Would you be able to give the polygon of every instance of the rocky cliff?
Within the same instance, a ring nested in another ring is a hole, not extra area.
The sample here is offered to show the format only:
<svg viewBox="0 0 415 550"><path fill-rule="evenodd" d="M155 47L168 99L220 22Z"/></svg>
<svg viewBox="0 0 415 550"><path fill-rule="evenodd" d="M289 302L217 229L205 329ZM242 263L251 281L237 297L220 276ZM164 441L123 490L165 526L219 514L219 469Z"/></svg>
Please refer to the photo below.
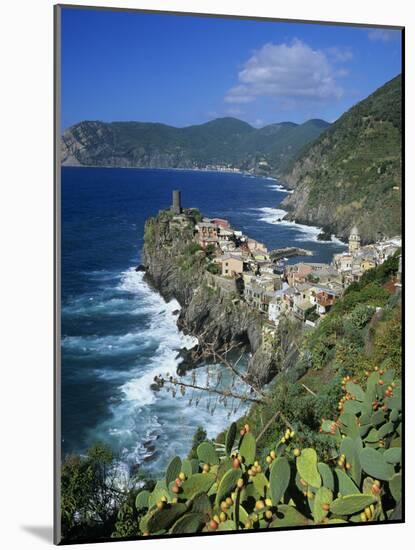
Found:
<svg viewBox="0 0 415 550"><path fill-rule="evenodd" d="M295 191L284 200L283 205L289 212L290 217L302 223L322 226L342 238L347 238L353 225L358 226L363 242L373 242L381 236L393 236L401 233L402 169L402 134L401 77L398 76L344 114L313 143L306 148L284 173L282 181Z"/></svg>
<svg viewBox="0 0 415 550"><path fill-rule="evenodd" d="M252 353L248 371L249 377L261 386L268 383L281 368L281 356L269 342L265 342L262 335L263 317L239 298L236 288L232 290L232 281L225 281L226 285L221 283L220 277L216 277L207 271L208 259L205 252L199 248L193 239L194 227L201 214L196 211L186 210L185 222L177 222L169 211L162 211L155 217L147 220L145 227L142 262L146 272L146 280L167 299L176 298L180 304L181 308L178 324L181 329L198 337L201 344L213 344L214 351L220 351L225 344L240 344L245 351ZM184 363L185 367L192 367L191 362L194 356L187 354Z"/></svg>

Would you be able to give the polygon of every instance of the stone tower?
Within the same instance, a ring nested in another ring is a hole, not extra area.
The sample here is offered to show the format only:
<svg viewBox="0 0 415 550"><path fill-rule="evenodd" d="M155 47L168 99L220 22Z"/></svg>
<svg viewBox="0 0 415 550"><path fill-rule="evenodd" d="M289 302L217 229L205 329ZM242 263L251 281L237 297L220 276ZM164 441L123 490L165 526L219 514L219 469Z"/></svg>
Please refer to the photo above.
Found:
<svg viewBox="0 0 415 550"><path fill-rule="evenodd" d="M181 214L182 210L181 203L181 194L179 190L173 190L172 195L172 203L171 210L173 214L177 215Z"/></svg>
<svg viewBox="0 0 415 550"><path fill-rule="evenodd" d="M354 254L356 252L360 249L360 241L361 241L359 232L355 224L352 229L349 238L349 252L350 254Z"/></svg>

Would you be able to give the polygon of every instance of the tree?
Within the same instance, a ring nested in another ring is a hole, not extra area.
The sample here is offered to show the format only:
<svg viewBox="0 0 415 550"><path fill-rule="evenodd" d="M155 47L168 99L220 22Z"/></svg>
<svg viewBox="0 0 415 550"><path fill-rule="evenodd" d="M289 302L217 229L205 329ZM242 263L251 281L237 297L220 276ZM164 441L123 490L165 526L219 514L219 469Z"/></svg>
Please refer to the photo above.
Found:
<svg viewBox="0 0 415 550"><path fill-rule="evenodd" d="M62 466L61 483L61 503L62 531L64 538L80 538L85 537L108 536L111 532L115 519L116 510L122 501L124 496L117 486L116 479L117 472L114 463L114 455L107 446L97 443L88 450L85 457L71 455L66 458Z"/></svg>

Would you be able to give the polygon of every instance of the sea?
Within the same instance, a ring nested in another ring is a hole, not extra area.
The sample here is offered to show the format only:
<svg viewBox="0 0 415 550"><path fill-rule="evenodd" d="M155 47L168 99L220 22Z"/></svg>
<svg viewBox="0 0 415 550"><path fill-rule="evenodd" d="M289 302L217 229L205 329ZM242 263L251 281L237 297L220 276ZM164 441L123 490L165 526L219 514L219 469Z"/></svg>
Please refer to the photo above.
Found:
<svg viewBox="0 0 415 550"><path fill-rule="evenodd" d="M214 437L243 413L247 405L235 399L222 403L218 397L193 390L189 393L154 392L150 387L155 375L175 374L179 362L178 351L184 347L191 348L196 342L195 338L181 333L175 325L180 307L176 300L166 301L143 280L143 273L134 270L140 263L145 219L170 206L172 190L180 189L183 207L198 207L205 216L227 218L233 227L266 244L269 249L297 246L313 250L313 261L330 262L334 253L344 250L344 245L336 239L328 242L318 241L319 228L281 221L285 213L280 203L289 192L276 180L235 173L182 170L62 167L61 311L62 451L64 456L73 453L83 454L97 441L111 447L127 477L134 472L143 471L150 475L159 475L172 455L186 456L191 446L193 436L198 426L202 426L210 437ZM226 368L220 364L203 366L183 377L184 381L225 388L235 388L235 380ZM244 369L249 358L244 357L238 367ZM236 387L241 393L246 390L238 383Z"/></svg>

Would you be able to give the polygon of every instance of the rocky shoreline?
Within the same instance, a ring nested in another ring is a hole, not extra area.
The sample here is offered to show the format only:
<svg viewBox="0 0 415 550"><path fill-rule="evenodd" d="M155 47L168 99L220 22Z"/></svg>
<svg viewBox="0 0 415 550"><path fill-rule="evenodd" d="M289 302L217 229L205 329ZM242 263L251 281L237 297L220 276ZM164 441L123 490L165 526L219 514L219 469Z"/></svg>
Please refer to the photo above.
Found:
<svg viewBox="0 0 415 550"><path fill-rule="evenodd" d="M202 362L207 362L217 359L217 355L227 349L232 348L252 354L248 367L248 378L260 386L269 383L281 368L282 361L277 338L271 346L263 337L264 318L237 296L217 285L214 276L207 272L203 251L197 251L190 259L188 250L193 242L194 228L199 212L185 211L187 226L178 228L169 211L161 211L157 216L147 220L145 227L141 269L145 270L145 281L168 301L174 298L179 302L181 308L177 323L180 330L198 338L199 344L193 350L183 350L179 352L183 359L178 374L182 374L188 370L196 367Z"/></svg>

